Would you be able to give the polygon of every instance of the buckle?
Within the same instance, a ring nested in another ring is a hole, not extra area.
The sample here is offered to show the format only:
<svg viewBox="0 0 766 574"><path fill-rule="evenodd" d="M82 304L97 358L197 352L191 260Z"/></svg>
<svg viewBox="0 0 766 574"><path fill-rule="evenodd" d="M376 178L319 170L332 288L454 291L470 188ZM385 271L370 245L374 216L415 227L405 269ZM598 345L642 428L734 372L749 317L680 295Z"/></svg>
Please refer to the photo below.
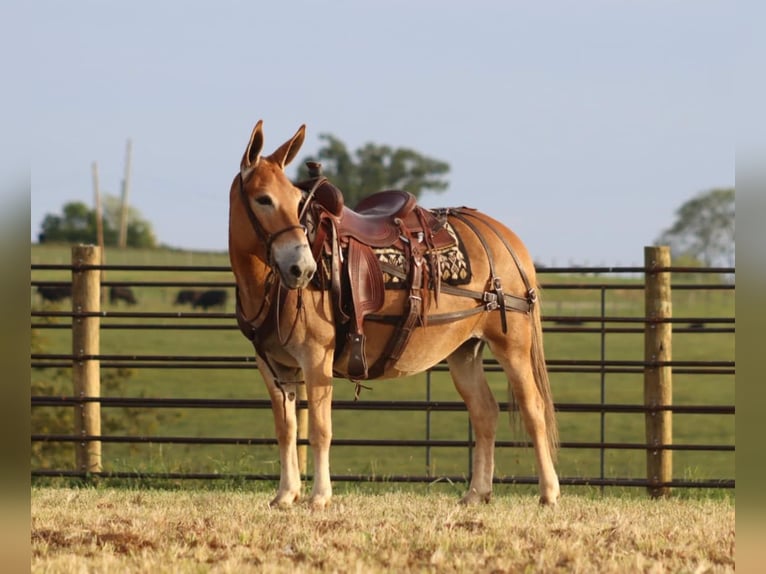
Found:
<svg viewBox="0 0 766 574"><path fill-rule="evenodd" d="M499 305L497 295L494 293L484 291L483 296L483 302L486 302L485 309L491 311L499 308Z"/></svg>

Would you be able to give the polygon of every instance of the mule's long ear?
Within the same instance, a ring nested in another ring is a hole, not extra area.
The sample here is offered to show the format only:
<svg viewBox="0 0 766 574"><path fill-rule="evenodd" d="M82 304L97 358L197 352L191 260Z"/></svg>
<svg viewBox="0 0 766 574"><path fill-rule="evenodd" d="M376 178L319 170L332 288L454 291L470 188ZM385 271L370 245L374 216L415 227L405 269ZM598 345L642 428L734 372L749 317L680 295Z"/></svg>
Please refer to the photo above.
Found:
<svg viewBox="0 0 766 574"><path fill-rule="evenodd" d="M252 131L248 145L242 158L240 168L243 176L250 168L255 166L258 163L263 146L264 141L262 129L262 120L259 120Z"/></svg>
<svg viewBox="0 0 766 574"><path fill-rule="evenodd" d="M277 149L269 158L274 161L283 169L295 158L303 143L305 136L305 124L300 126L300 127L294 136Z"/></svg>

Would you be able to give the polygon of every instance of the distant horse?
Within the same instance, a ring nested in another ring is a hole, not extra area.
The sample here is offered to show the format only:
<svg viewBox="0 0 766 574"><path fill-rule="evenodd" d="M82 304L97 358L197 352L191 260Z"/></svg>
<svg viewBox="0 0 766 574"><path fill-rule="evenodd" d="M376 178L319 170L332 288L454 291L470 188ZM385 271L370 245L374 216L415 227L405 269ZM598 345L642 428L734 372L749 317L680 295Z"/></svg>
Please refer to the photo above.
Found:
<svg viewBox="0 0 766 574"><path fill-rule="evenodd" d="M283 173L304 142L305 126L269 156L262 156L264 139L261 120L255 126L230 189L229 254L237 288L236 313L239 327L255 348L257 364L270 394L280 454L281 473L278 491L271 505L289 506L302 495L297 449L296 397L298 385L305 384L309 413L309 436L314 462L313 488L309 501L313 507L325 507L332 495L329 461L333 375L359 381L407 376L427 370L446 358L453 381L468 410L476 442L470 486L461 503L488 502L492 493L498 405L485 379L482 350L486 344L506 373L511 404L518 408L535 450L542 504L556 504L560 491L554 463L559 438L543 352L540 313L534 263L516 234L485 214L466 208L426 210L416 205L411 195L397 191L379 193L367 198L353 211L344 205L341 193L316 172L309 182L294 184Z"/></svg>

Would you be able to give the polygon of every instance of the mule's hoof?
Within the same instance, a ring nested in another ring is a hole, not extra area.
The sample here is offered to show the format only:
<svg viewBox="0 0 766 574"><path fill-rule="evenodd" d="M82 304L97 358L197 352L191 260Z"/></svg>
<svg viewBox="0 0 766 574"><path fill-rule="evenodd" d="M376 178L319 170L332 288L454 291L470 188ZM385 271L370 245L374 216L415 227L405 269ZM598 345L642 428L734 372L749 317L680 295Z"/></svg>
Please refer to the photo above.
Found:
<svg viewBox="0 0 766 574"><path fill-rule="evenodd" d="M471 489L460 499L459 504L464 505L476 505L480 503L484 503L486 504L490 502L492 494L491 492L480 494L475 489Z"/></svg>
<svg viewBox="0 0 766 574"><path fill-rule="evenodd" d="M539 500L539 505L544 506L551 507L552 508L557 506L559 495L551 495L549 496L541 496Z"/></svg>
<svg viewBox="0 0 766 574"><path fill-rule="evenodd" d="M313 495L309 500L310 507L314 510L321 510L329 506L332 499L328 496Z"/></svg>
<svg viewBox="0 0 766 574"><path fill-rule="evenodd" d="M278 493L276 497L268 505L273 508L285 509L291 507L300 497L298 493Z"/></svg>

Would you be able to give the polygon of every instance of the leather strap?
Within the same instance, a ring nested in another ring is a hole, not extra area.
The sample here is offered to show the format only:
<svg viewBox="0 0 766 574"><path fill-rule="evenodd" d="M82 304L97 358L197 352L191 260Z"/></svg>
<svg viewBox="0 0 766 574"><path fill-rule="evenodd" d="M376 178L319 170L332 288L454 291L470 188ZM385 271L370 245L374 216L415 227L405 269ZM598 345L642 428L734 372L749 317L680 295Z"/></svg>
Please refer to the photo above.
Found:
<svg viewBox="0 0 766 574"><path fill-rule="evenodd" d="M494 262L491 249L483 235L476 226L468 218L463 215L463 209L451 211L451 214L469 227L480 241L486 253L490 270L490 278L491 286L497 297L497 302L499 307L501 319L502 332L507 334L507 322L505 300L500 279L496 274Z"/></svg>
<svg viewBox="0 0 766 574"><path fill-rule="evenodd" d="M432 326L447 324L476 315L486 312L486 309L483 305L465 310L445 313L432 314L428 315L428 323ZM384 315L370 314L365 318L369 321L385 324L398 325L401 320L400 315ZM374 368L371 372L370 378L374 378L372 374Z"/></svg>
<svg viewBox="0 0 766 574"><path fill-rule="evenodd" d="M495 294L487 291L481 292L467 289L444 283L441 288L441 291L447 294L469 298L486 303L491 307L491 304L496 298ZM504 292L504 296L506 308L523 313L528 313L531 309L532 303L529 299L516 296ZM398 268L385 262L381 262L381 268L383 272L406 281L406 275ZM476 308L476 312L484 310L493 310L487 306L481 306ZM438 315L428 315L427 319L429 323ZM367 315L371 320L375 320L372 315ZM460 314L465 312L454 312ZM374 317L381 317L379 314Z"/></svg>

